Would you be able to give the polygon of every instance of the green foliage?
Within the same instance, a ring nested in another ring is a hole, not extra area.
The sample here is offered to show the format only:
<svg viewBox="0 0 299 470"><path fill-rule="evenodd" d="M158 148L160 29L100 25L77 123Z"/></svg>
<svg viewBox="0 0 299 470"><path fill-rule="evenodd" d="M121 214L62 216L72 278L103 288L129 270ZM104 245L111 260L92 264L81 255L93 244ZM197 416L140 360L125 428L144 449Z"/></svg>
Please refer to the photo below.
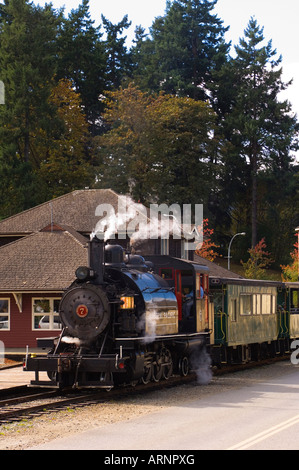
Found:
<svg viewBox="0 0 299 470"><path fill-rule="evenodd" d="M102 136L97 139L97 146L102 162L98 176L100 187L112 187L121 192L130 192L135 199L144 202L151 202L155 201L167 203L176 202L180 204L207 200L208 190L207 182L210 176L210 167L208 162L211 139L214 123L214 114L208 104L188 98L181 98L171 95L161 94L156 96L143 93L131 84L129 87L109 94L110 98L104 118L110 130Z"/></svg>
<svg viewBox="0 0 299 470"><path fill-rule="evenodd" d="M299 276L298 275L299 271L298 260L299 262L298 246L298 242L294 244L294 248L296 248L290 254L292 262L290 264L281 266L282 272L282 280L285 282L294 282L299 280Z"/></svg>
<svg viewBox="0 0 299 470"><path fill-rule="evenodd" d="M210 87L212 71L218 68L228 52L229 47L224 41L224 35L227 29L222 26L223 21L211 13L217 1L201 0L175 0L167 3L166 16L156 18L151 28L151 37L141 44L139 61L141 65L135 76L142 89L154 91L163 91L180 96L187 96L197 100L206 100L209 96L208 91Z"/></svg>
<svg viewBox="0 0 299 470"><path fill-rule="evenodd" d="M106 87L107 76L105 50L105 46L102 41L102 34L99 27L94 27L94 21L90 20L89 4L89 0L83 0L81 5L75 10L72 10L68 17L63 19L60 28L57 40L58 59L57 64L56 80L65 79L71 80L75 88L76 92L80 94L85 113L90 126L91 134L96 135L99 131L99 126L98 124L99 116L103 111L103 106L98 97L103 94Z"/></svg>
<svg viewBox="0 0 299 470"><path fill-rule="evenodd" d="M282 81L281 57L275 58L277 54L272 48L271 40L264 46L263 28L258 27L256 19L251 19L245 32L245 38L240 39L240 45L235 47L237 55L230 65L234 79L232 85L234 95L232 98L231 111L226 118L226 131L232 144L235 148L236 159L239 166L244 168L243 173L248 175L243 180L247 188L252 209L251 217L252 231L252 246L256 245L258 226L258 214L259 184L262 180L266 170L276 171L277 175L284 172L289 168L292 161L291 151L298 149L298 126L296 118L290 114L290 104L286 101L280 101L279 93L287 88L289 84Z"/></svg>

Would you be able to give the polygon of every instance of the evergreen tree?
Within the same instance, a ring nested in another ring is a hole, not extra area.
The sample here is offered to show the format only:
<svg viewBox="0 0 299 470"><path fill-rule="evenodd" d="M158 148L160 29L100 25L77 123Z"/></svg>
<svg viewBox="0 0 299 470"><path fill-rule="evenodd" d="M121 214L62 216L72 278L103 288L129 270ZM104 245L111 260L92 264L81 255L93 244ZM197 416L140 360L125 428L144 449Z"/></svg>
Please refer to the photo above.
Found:
<svg viewBox="0 0 299 470"><path fill-rule="evenodd" d="M104 42L107 60L107 80L106 85L109 90L119 88L123 80L124 79L131 75L132 70L130 53L128 51L125 44L126 40L126 36L123 36L123 31L130 27L131 23L128 20L128 15L125 15L123 19L117 24L114 24L107 19L102 14L102 22L107 36Z"/></svg>
<svg viewBox="0 0 299 470"><path fill-rule="evenodd" d="M94 21L90 19L89 0L83 0L81 5L76 10L72 10L68 17L63 20L58 40L58 61L57 80L64 79L72 80L75 87L76 92L80 94L86 115L93 135L99 133L99 117L103 110L103 105L101 100L99 100L99 96L103 95L106 85L107 78L106 73L106 60L104 46L101 40L102 34L99 27L94 27Z"/></svg>
<svg viewBox="0 0 299 470"><path fill-rule="evenodd" d="M0 11L0 80L5 84L5 105L0 106L0 157L1 199L3 207L0 213L2 217L29 207L41 197L37 189L38 183L32 169L35 164L34 157L32 150L36 132L41 129L48 135L52 133L54 110L49 101L52 85L52 79L56 66L56 39L60 16L52 9L51 5L45 7L35 6L27 0L5 0Z"/></svg>
<svg viewBox="0 0 299 470"><path fill-rule="evenodd" d="M176 0L172 2L168 1L165 16L156 19L151 28L151 39L144 40L143 61L144 71L137 73L141 86L145 85L152 90L163 90L168 93L180 96L189 96L196 100L205 100L210 96L209 89L212 79L212 72L222 64L229 50L229 45L224 42L224 35L227 29L223 27L222 21L212 12L218 0Z"/></svg>
<svg viewBox="0 0 299 470"><path fill-rule="evenodd" d="M275 172L277 178L288 169L292 161L292 151L297 149L298 125L296 119L291 112L291 106L289 102L280 100L279 93L287 88L291 84L282 82L281 57L275 58L278 54L272 48L271 40L264 46L263 28L259 27L256 20L252 17L245 32L245 37L241 39L239 45L235 47L237 56L232 62L233 86L232 110L226 117L226 134L233 145L235 160L230 167L239 167L246 180L242 181L248 192L251 209L252 247L256 247L257 241L258 217L258 182L266 171Z"/></svg>

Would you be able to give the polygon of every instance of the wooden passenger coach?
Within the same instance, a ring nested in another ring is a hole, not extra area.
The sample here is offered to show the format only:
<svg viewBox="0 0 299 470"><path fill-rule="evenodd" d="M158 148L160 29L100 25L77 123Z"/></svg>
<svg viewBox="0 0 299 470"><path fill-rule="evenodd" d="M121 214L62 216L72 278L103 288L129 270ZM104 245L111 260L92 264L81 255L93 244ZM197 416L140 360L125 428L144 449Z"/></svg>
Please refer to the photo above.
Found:
<svg viewBox="0 0 299 470"><path fill-rule="evenodd" d="M261 355L276 354L276 343L278 336L277 297L279 288L282 288L282 283L278 282L249 280L245 279L217 279L213 278L210 285L211 303L210 307L214 312L215 323L214 342L214 353L216 362L243 362L252 359L258 359Z"/></svg>

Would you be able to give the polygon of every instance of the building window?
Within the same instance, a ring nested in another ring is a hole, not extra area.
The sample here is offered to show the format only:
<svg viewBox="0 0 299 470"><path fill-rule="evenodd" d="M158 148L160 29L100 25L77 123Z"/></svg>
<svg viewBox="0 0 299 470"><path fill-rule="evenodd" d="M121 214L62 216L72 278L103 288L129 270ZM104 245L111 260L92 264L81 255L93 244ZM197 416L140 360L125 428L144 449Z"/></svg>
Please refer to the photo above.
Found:
<svg viewBox="0 0 299 470"><path fill-rule="evenodd" d="M62 324L61 326L60 318L58 312L60 299L56 298L32 298L32 312L33 330L41 329L56 330L61 330Z"/></svg>
<svg viewBox="0 0 299 470"><path fill-rule="evenodd" d="M7 330L11 329L10 328L10 300L8 299L0 299L0 329Z"/></svg>

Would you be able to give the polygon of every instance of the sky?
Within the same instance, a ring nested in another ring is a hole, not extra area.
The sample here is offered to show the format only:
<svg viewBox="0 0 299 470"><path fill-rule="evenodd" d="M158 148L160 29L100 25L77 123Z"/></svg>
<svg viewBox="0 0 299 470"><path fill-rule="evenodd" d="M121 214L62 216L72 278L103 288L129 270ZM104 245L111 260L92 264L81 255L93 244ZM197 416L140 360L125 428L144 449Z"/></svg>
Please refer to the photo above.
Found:
<svg viewBox="0 0 299 470"><path fill-rule="evenodd" d="M264 28L264 37L267 42L272 39L272 47L277 50L278 55L282 55L282 65L284 73L284 82L293 79L293 83L284 94L282 98L290 100L293 110L299 116L299 69L298 32L299 0L219 0L213 12L218 15L223 21L224 26L230 26L229 31L226 36L227 41L231 40L233 45L239 44L239 38L244 37L244 31L247 26L251 16L255 17L259 25ZM132 23L131 30L126 32L129 40L133 38L136 25L141 25L146 29L150 27L154 19L158 16L164 15L166 6L166 0L89 0L91 16L97 26L101 23L101 13L112 23L118 23L127 13L129 19ZM65 7L65 13L77 8L82 0L52 0L53 8ZM40 0L35 0L34 3L45 4Z"/></svg>

